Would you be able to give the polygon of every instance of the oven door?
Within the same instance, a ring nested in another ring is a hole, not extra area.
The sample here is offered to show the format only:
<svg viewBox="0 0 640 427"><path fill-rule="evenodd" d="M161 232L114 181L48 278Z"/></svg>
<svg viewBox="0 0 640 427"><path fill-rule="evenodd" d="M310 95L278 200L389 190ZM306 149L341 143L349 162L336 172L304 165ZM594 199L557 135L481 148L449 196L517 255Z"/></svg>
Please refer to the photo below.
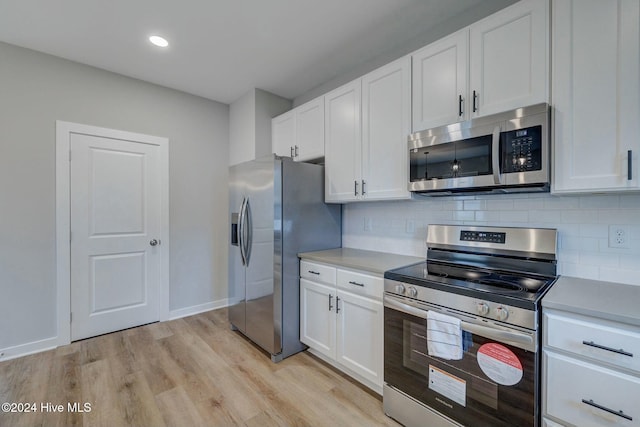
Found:
<svg viewBox="0 0 640 427"><path fill-rule="evenodd" d="M400 391L452 420L465 426L481 427L538 426L538 373L537 334L531 331L513 330L439 307L396 296L385 295L384 322L384 380L387 385ZM446 360L428 355L426 339L426 314L430 308L461 319L466 343L462 360Z"/></svg>

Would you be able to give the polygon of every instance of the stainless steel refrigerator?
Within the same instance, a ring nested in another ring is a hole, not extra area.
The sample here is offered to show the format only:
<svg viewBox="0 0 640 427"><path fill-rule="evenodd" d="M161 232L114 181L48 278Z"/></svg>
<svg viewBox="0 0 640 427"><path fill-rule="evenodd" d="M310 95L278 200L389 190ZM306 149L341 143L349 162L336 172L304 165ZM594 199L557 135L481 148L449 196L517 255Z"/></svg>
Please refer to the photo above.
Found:
<svg viewBox="0 0 640 427"><path fill-rule="evenodd" d="M294 162L288 158L271 156L230 167L230 240L229 263L229 319L232 328L237 329L269 353L275 363L306 348L299 340L299 261L296 255L300 252L341 247L341 206L324 204L324 169L322 165Z"/></svg>

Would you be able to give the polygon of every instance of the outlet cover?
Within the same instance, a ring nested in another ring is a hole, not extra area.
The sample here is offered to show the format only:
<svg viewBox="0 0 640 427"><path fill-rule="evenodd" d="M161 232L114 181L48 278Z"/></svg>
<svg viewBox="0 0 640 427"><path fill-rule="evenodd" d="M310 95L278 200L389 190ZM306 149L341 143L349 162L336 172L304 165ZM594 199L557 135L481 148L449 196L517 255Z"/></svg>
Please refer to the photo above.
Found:
<svg viewBox="0 0 640 427"><path fill-rule="evenodd" d="M608 241L609 239L609 248L616 248L629 249L628 241L629 243L629 227L625 225L610 225L609 228Z"/></svg>

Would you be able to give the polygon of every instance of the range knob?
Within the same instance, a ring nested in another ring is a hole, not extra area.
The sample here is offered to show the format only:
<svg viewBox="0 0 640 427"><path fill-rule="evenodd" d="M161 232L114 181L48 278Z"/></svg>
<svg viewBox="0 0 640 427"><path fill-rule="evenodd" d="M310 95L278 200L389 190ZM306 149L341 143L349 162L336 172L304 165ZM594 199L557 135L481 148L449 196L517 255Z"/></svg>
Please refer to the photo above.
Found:
<svg viewBox="0 0 640 427"><path fill-rule="evenodd" d="M404 294L405 290L405 286L402 284L396 284L395 287L395 292L399 294Z"/></svg>
<svg viewBox="0 0 640 427"><path fill-rule="evenodd" d="M412 297L416 297L418 293L417 289L415 287L411 286L410 286L407 291L408 296Z"/></svg>
<svg viewBox="0 0 640 427"><path fill-rule="evenodd" d="M495 313L498 319L499 320L503 321L507 319L509 315L508 309L501 306L500 306L496 308Z"/></svg>
<svg viewBox="0 0 640 427"><path fill-rule="evenodd" d="M479 302L478 304L477 302L477 311L479 315L485 316L489 313L490 309L489 305L487 303L483 302Z"/></svg>

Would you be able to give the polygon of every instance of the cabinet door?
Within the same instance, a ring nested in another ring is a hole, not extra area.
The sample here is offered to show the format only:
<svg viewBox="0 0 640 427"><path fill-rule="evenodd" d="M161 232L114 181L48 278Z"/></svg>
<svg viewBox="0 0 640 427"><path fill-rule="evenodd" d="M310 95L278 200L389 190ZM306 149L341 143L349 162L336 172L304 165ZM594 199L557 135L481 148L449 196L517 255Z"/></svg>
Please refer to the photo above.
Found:
<svg viewBox="0 0 640 427"><path fill-rule="evenodd" d="M286 157L293 157L294 153L293 148L295 144L295 126L294 113L292 110L272 119L272 150L275 155Z"/></svg>
<svg viewBox="0 0 640 427"><path fill-rule="evenodd" d="M295 110L296 134L294 147L295 161L306 161L320 158L324 156L324 97L319 97L296 108Z"/></svg>
<svg viewBox="0 0 640 427"><path fill-rule="evenodd" d="M360 198L361 161L361 80L357 79L325 95L325 201L330 202L352 201Z"/></svg>
<svg viewBox="0 0 640 427"><path fill-rule="evenodd" d="M597 0L558 0L553 2L553 67L552 71L555 143L554 169L552 191L556 193L638 189L638 153L640 149L640 71L639 67L640 35L640 9L638 0L601 1Z"/></svg>
<svg viewBox="0 0 640 427"><path fill-rule="evenodd" d="M464 29L427 46L412 55L412 112L413 116L412 125L413 132L453 123L464 119L467 111L468 51L468 29Z"/></svg>
<svg viewBox="0 0 640 427"><path fill-rule="evenodd" d="M403 57L362 77L362 166L361 195L368 200L405 199L410 197L407 187L408 183L408 157L407 138L410 132L411 83L410 76L410 57Z"/></svg>
<svg viewBox="0 0 640 427"><path fill-rule="evenodd" d="M317 351L331 358L335 358L335 342L336 320L335 306L336 302L336 293L335 288L326 286L304 279L300 279L300 341Z"/></svg>
<svg viewBox="0 0 640 427"><path fill-rule="evenodd" d="M549 39L548 0L523 0L494 14L470 26L470 103L472 116L488 115L541 102L548 102L548 77L549 73L548 48Z"/></svg>
<svg viewBox="0 0 640 427"><path fill-rule="evenodd" d="M377 385L382 386L383 380L383 306L381 302L346 292L339 291L337 306L338 311L337 322L336 360L341 364Z"/></svg>

